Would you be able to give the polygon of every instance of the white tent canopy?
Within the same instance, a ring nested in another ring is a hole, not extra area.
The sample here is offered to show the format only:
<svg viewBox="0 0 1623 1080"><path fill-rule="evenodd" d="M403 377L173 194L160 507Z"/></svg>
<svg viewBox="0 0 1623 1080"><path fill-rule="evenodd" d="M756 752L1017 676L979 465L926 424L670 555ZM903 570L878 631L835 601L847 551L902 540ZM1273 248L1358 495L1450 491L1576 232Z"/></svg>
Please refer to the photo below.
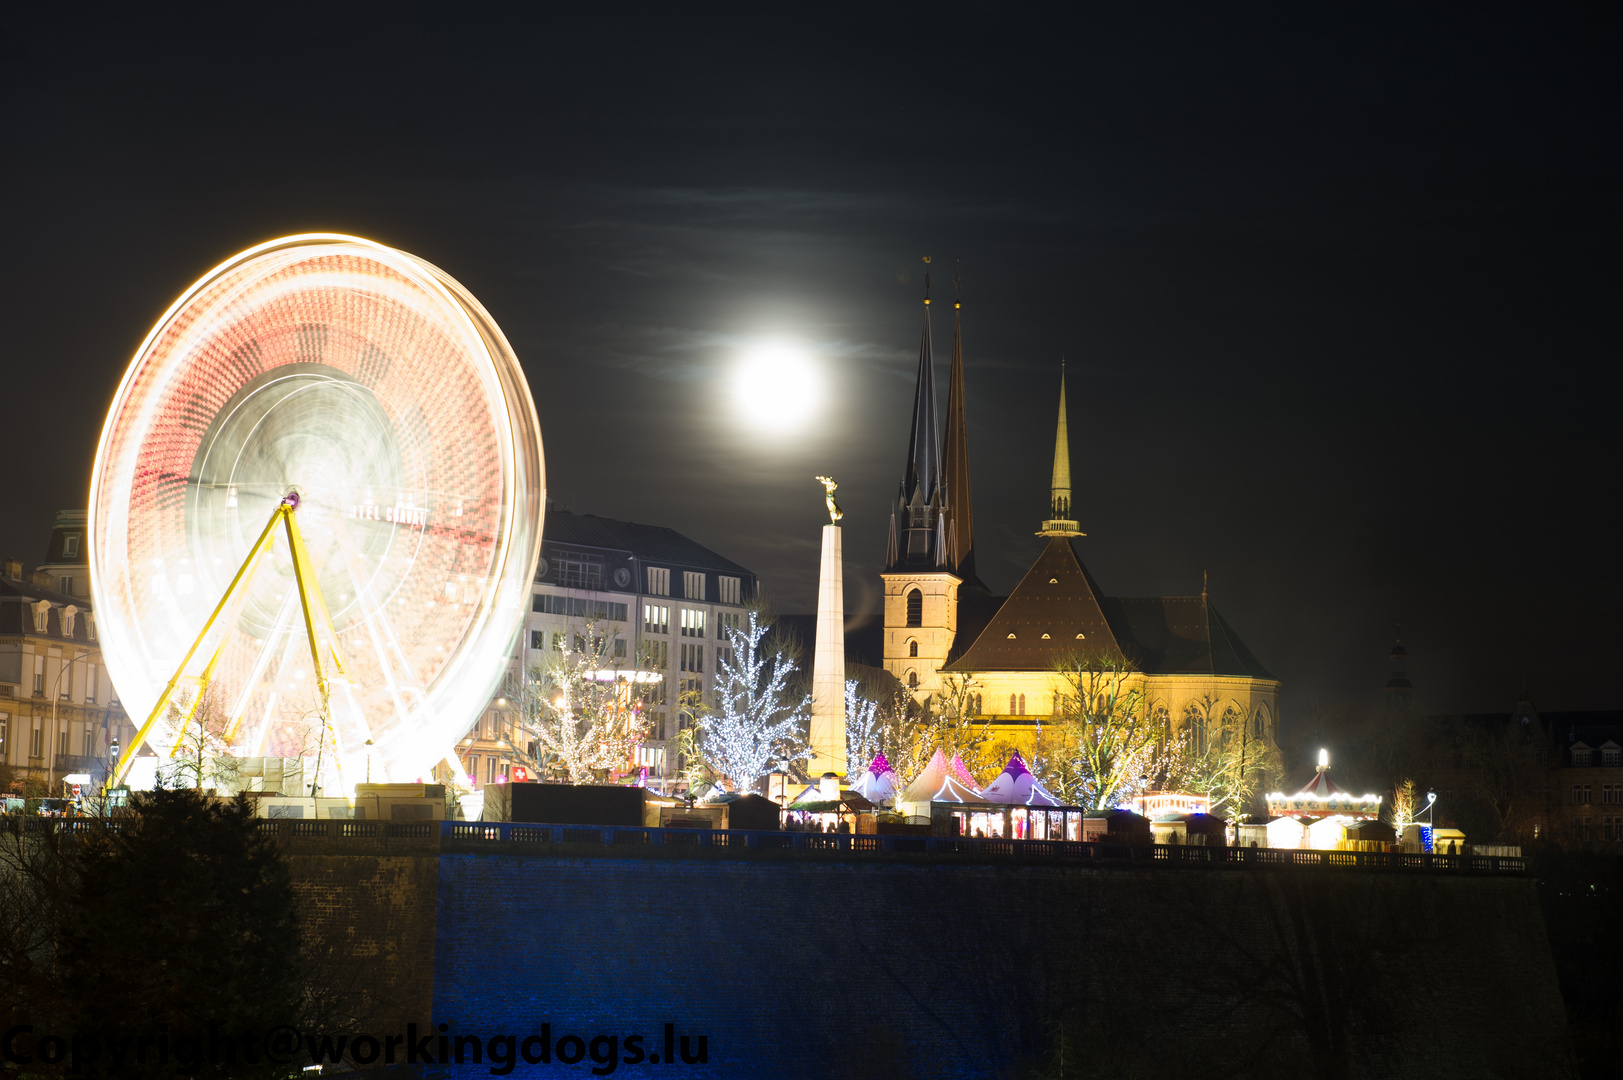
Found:
<svg viewBox="0 0 1623 1080"><path fill-rule="evenodd" d="M1026 766L1020 754L1017 750L1011 756L1003 772L983 789L980 798L986 802L1038 806L1058 807L1063 804L1043 788Z"/></svg>
<svg viewBox="0 0 1623 1080"><path fill-rule="evenodd" d="M899 797L899 802L907 804L927 804L931 802L982 802L981 795L952 775L952 769L942 751L938 748L923 771Z"/></svg>
<svg viewBox="0 0 1623 1080"><path fill-rule="evenodd" d="M851 784L851 788L873 803L877 804L885 802L895 797L899 779L882 752L878 753L863 773Z"/></svg>

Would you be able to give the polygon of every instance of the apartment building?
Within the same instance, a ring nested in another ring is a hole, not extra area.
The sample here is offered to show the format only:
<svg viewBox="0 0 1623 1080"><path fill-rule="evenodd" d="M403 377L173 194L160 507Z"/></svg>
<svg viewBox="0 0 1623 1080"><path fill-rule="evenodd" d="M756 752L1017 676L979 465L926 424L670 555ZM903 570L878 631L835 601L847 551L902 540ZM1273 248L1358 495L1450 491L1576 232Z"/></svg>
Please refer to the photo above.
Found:
<svg viewBox="0 0 1623 1080"><path fill-rule="evenodd" d="M617 669L640 672L651 683L646 710L651 734L637 755L652 777L669 779L678 769L674 744L678 733L692 722L679 705L684 700L712 706L717 656L728 648L725 628L739 626L758 584L754 573L672 529L548 509L529 616L512 665L513 673L545 667L549 652L566 652L583 644L588 633L603 638L605 659ZM477 786L497 782L530 757L518 720L521 703L498 695L458 747L468 776Z"/></svg>

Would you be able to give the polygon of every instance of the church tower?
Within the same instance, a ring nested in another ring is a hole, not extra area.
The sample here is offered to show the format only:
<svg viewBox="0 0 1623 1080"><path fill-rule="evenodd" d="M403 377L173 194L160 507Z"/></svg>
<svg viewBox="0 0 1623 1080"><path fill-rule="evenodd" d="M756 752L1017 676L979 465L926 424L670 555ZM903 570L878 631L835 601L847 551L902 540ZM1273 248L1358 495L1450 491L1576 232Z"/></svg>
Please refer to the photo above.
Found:
<svg viewBox="0 0 1623 1080"><path fill-rule="evenodd" d="M924 316L912 426L901 483L891 511L885 570L884 666L921 699L941 686L939 672L951 649L957 628L958 589L965 579L957 571L972 542L968 503L967 447L961 430L954 431L951 412L955 400L960 424L963 413L961 357L955 317L954 383L949 393L949 441L960 461L944 472L939 436L930 323L929 271L925 276ZM964 504L961 516L949 500L948 482L962 487Z"/></svg>
<svg viewBox="0 0 1623 1080"><path fill-rule="evenodd" d="M1395 712L1406 713L1412 708L1413 685L1407 676L1405 670L1407 652L1401 643L1401 625L1389 656L1392 671L1383 689L1387 709Z"/></svg>

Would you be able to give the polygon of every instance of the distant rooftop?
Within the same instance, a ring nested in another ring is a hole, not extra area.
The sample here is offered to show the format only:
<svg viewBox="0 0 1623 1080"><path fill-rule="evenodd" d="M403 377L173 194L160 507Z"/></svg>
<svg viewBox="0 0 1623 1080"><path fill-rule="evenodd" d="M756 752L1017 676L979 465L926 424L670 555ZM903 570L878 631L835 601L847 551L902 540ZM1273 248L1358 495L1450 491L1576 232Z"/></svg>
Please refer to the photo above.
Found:
<svg viewBox="0 0 1623 1080"><path fill-rule="evenodd" d="M623 552L642 562L716 571L744 576L753 576L752 572L742 566L668 527L626 522L590 514L575 514L566 510L549 509L546 513L542 545L589 547Z"/></svg>

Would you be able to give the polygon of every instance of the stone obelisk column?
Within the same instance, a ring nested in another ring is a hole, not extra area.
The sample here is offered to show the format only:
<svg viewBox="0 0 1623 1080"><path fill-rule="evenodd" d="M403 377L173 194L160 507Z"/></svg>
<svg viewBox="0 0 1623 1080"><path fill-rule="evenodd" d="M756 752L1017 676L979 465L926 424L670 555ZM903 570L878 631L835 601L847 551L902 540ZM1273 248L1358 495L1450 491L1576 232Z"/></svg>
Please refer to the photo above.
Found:
<svg viewBox="0 0 1623 1080"><path fill-rule="evenodd" d="M843 516L832 498L836 483L825 477L817 477L825 486L831 523L823 526L812 682L812 708L810 728L811 757L807 767L813 781L831 773L843 778L847 772L845 724L845 649L844 640L842 531L837 522Z"/></svg>

